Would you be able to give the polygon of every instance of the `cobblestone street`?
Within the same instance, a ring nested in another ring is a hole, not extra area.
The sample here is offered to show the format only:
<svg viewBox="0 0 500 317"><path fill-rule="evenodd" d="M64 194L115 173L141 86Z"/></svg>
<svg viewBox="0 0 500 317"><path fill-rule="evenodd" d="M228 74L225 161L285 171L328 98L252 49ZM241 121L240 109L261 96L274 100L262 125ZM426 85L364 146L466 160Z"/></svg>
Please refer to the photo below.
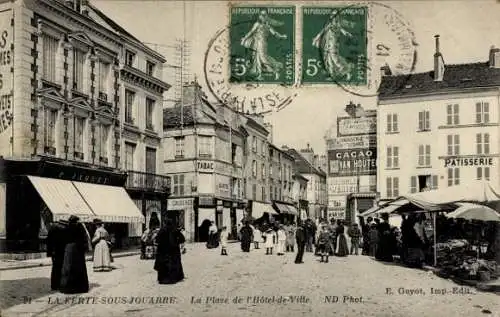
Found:
<svg viewBox="0 0 500 317"><path fill-rule="evenodd" d="M347 258L332 257L329 264L320 263L311 253L306 253L303 265L293 264L294 255L288 254L282 257L265 255L263 250L253 250L248 255L239 251L239 244L230 244L228 257L219 256L219 250L206 250L202 244L188 245L188 252L183 259L186 280L175 285L158 285L152 261L139 260L138 255L115 259L116 270L109 273L94 273L91 269L91 262L87 262L91 287L90 292L77 298L50 291L50 267L1 271L2 307L2 316L215 316L219 317L232 316L360 316L500 316L500 303L498 295L479 292L472 288L463 288L428 272L380 263L364 256L351 256ZM450 293L443 295L431 294L431 289L446 289ZM458 291L471 292L471 294L451 294L455 286ZM239 296L239 303L233 302Z"/></svg>

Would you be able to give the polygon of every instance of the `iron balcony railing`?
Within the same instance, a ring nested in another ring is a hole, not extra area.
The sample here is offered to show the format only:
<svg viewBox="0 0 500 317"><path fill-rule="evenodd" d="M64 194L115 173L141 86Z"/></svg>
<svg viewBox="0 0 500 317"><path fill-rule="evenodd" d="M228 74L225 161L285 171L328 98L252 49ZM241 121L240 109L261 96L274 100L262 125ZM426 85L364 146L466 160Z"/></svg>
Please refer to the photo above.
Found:
<svg viewBox="0 0 500 317"><path fill-rule="evenodd" d="M144 172L136 171L127 171L127 177L126 188L131 189L138 189L148 191L164 192L170 188L171 184L171 177L167 176Z"/></svg>

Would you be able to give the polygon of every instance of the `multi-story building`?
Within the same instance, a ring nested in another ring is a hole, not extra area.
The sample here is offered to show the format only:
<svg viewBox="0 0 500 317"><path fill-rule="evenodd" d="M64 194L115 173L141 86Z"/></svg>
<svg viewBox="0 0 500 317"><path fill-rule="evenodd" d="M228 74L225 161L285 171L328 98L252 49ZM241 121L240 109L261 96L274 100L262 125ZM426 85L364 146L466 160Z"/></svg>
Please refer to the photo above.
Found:
<svg viewBox="0 0 500 317"><path fill-rule="evenodd" d="M314 153L313 149L309 147L300 151L300 152L294 149L288 149L287 153L294 157L296 171L308 180L306 194L307 192L308 210L308 217L312 219L323 218L327 218L327 198L326 177L326 173L313 165L311 161L314 157Z"/></svg>
<svg viewBox="0 0 500 317"><path fill-rule="evenodd" d="M489 61L469 64L446 65L439 49L439 36L435 36L436 46L433 71L405 76L383 76L378 97L378 153L379 161L377 175L378 188L383 199L389 199L408 193L418 192L426 189L453 186L477 179L485 179L496 185L500 184L499 160L500 154L500 103L500 49L490 48Z"/></svg>
<svg viewBox="0 0 500 317"><path fill-rule="evenodd" d="M293 221L295 217L299 216L292 193L294 169L294 157L289 155L287 152L280 149L276 146L270 143L269 145L269 173L268 177L269 181L269 196L275 210L282 214L282 221L287 220Z"/></svg>
<svg viewBox="0 0 500 317"><path fill-rule="evenodd" d="M164 168L166 172L172 179L172 186L171 195L168 200L168 210L167 214L186 230L188 241L206 241L210 222L215 222L218 228L226 226L231 233L236 234L237 225L244 216L244 185L243 172L245 167L244 154L247 134L242 125L241 116L224 105L212 105L206 99L198 83L192 83L184 86L183 93L183 105L179 104L172 108L165 109L163 126L164 132L163 144L164 148Z"/></svg>
<svg viewBox="0 0 500 317"><path fill-rule="evenodd" d="M147 47L86 1L21 0L3 2L0 6L0 22L6 42L3 46L1 72L3 81L1 114L0 153L3 157L0 192L5 199L1 199L0 232L2 250L40 250L48 221L75 214L84 222L91 222L95 218L101 218L116 237L118 247L132 236L139 236L144 218L124 189L127 176L124 170L148 170L155 173L159 163L145 160L149 149L158 151L161 130L150 129L147 118L154 118L158 110L147 105L146 97L161 103L163 91L169 86L160 80L163 57ZM135 142L137 152L130 156L124 139ZM138 97L130 103L130 95L125 94L128 86ZM135 125L125 125L132 110ZM155 164L154 170L144 164ZM130 52L135 52L135 59L130 58ZM135 165L128 165L131 158Z"/></svg>
<svg viewBox="0 0 500 317"><path fill-rule="evenodd" d="M294 173L292 176L293 183L292 188L292 198L296 206L299 211L299 217L302 221L307 218L308 203L307 198L307 187L308 179L303 176L299 173L295 171L295 163L294 166Z"/></svg>

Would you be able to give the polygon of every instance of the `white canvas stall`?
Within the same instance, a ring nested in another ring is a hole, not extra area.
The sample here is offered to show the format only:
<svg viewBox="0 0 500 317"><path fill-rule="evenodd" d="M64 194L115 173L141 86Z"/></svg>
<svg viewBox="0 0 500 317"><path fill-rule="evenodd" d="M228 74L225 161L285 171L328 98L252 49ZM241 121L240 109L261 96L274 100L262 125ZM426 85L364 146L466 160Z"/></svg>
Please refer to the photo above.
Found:
<svg viewBox="0 0 500 317"><path fill-rule="evenodd" d="M202 225L203 221L206 220L213 221L215 224L215 209L213 208L198 208L198 227Z"/></svg>

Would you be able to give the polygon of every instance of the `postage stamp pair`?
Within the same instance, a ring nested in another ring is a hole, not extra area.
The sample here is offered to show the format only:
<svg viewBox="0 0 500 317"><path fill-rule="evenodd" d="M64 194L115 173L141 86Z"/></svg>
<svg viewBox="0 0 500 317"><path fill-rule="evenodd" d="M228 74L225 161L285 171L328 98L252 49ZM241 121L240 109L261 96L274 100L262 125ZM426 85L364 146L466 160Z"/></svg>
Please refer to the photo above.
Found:
<svg viewBox="0 0 500 317"><path fill-rule="evenodd" d="M300 74L301 83L308 84L324 84L333 83L355 85L365 85L367 81L367 19L368 11L366 7L302 7L302 47ZM230 37L230 83L269 83L291 85L295 83L296 76L295 71L296 47L295 43L296 29L296 11L294 6L261 6L257 7L231 7Z"/></svg>

